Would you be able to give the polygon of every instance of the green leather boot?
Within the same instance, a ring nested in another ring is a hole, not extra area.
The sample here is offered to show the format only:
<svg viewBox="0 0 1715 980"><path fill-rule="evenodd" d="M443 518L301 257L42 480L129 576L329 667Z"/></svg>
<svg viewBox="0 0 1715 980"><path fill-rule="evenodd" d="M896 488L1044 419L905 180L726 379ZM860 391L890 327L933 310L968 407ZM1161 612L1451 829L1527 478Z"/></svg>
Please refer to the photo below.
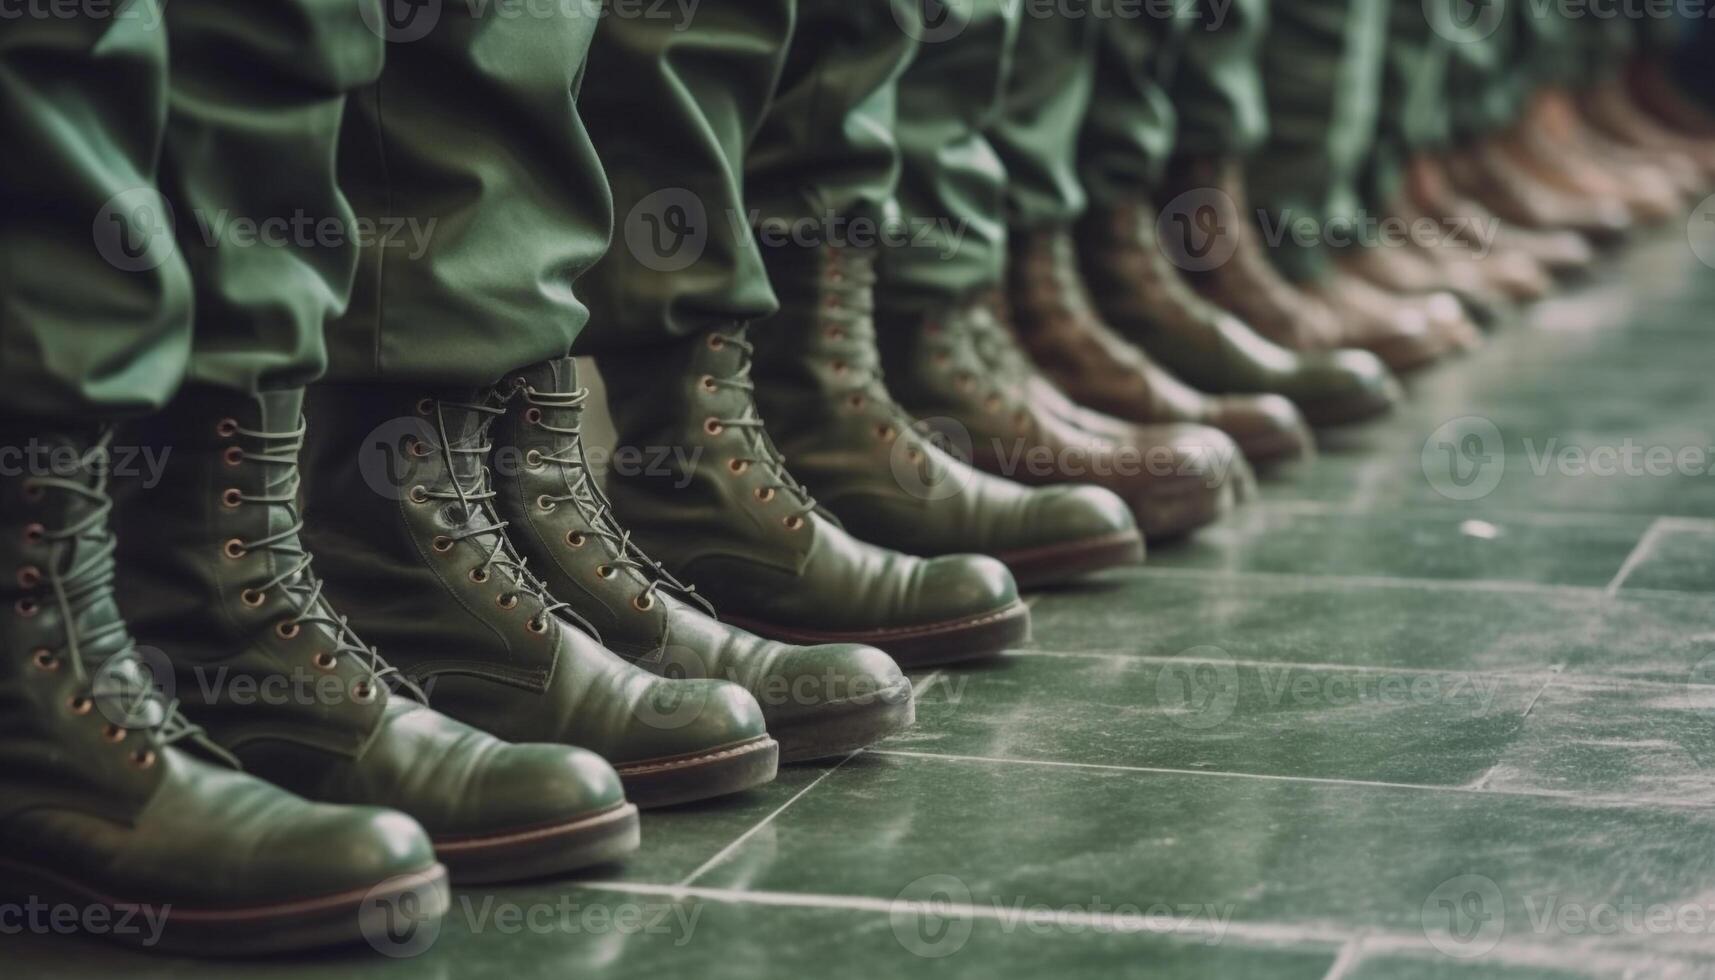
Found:
<svg viewBox="0 0 1715 980"><path fill-rule="evenodd" d="M647 556L618 523L585 454L580 427L589 389L579 387L574 360L566 358L543 363L509 377L513 395L495 429L494 466L497 510L510 524L509 535L554 593L596 628L604 645L652 673L673 677L720 678L736 682L757 698L784 762L822 758L854 751L911 725L915 716L912 687L891 658L874 647L851 644L792 646L761 638L715 619L713 606Z"/></svg>
<svg viewBox="0 0 1715 980"><path fill-rule="evenodd" d="M1083 483L1034 488L977 470L931 442L920 425L893 400L883 381L873 319L874 256L867 251L829 246L817 249L766 248L771 282L783 306L779 315L753 328L760 338L755 369L758 408L769 422L769 434L816 496L851 532L866 541L914 554L933 555L973 552L991 555L1005 562L1022 588L1048 584L1092 572L1142 561L1144 542L1126 503L1104 488Z"/></svg>
<svg viewBox="0 0 1715 980"><path fill-rule="evenodd" d="M434 391L420 385L372 384L314 386L308 397L309 435L305 450L306 537L338 608L449 716L510 741L571 744L597 752L617 768L629 799L645 808L728 794L768 782L777 772L778 744L767 734L758 702L740 686L722 681L662 679L604 649L566 604L555 598L515 550L495 506L488 465L490 427L506 410L493 389Z"/></svg>
<svg viewBox="0 0 1715 980"><path fill-rule="evenodd" d="M760 635L790 643L864 643L880 647L906 667L992 656L1028 636L1029 613L1006 566L993 558L966 554L923 559L865 543L846 531L786 469L757 412L750 373L754 348L739 325L655 346L603 355L600 359L622 452L635 448L656 465L611 474L610 489L615 511L646 551L682 580L696 583L730 621Z"/></svg>
<svg viewBox="0 0 1715 980"><path fill-rule="evenodd" d="M168 651L187 712L253 773L321 802L391 806L413 816L429 831L437 852L459 882L488 882L555 874L616 859L637 848L637 809L625 801L618 776L595 753L562 745L511 745L425 707L426 698L362 640L328 599L301 541L297 506L303 389L269 392L258 398L216 388L185 388L165 412L125 430L126 442L145 447L164 462L158 483L130 479L119 482L119 600L141 642Z"/></svg>
<svg viewBox="0 0 1715 980"><path fill-rule="evenodd" d="M1114 491L1130 506L1146 536L1169 539L1218 520L1249 492L1255 480L1234 440L1217 429L1194 424L1114 425L1130 434L1121 438L1079 425L1062 404L1067 400L1029 361L1001 316L1005 304L995 295L979 295L947 309L925 314L902 311L885 312L880 330L882 359L892 389L913 415L951 431L950 439L968 443L972 463L985 470L1035 485L1091 481Z"/></svg>
<svg viewBox="0 0 1715 980"><path fill-rule="evenodd" d="M359 941L387 927L389 913L408 908L420 925L440 917L449 905L446 877L421 826L403 814L384 809L310 803L277 786L237 771L233 761L157 692L152 659L137 651L113 597L114 561L105 473L111 434L34 431L0 431L0 445L42 447L53 471L0 478L0 687L0 902L47 902L106 912L108 938L176 953L262 954Z"/></svg>

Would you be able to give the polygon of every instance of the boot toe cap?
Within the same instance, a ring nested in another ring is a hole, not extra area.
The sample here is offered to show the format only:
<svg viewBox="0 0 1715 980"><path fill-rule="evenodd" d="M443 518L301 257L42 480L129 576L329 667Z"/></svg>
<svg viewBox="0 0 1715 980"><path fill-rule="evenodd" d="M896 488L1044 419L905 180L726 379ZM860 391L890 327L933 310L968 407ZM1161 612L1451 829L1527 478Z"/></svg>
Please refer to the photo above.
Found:
<svg viewBox="0 0 1715 980"><path fill-rule="evenodd" d="M573 747L544 744L504 744L489 753L481 775L467 797L474 821L467 829L474 833L493 833L565 823L623 804L624 794L617 773L595 753Z"/></svg>
<svg viewBox="0 0 1715 980"><path fill-rule="evenodd" d="M1092 539L1101 539L1136 531L1136 523L1126 503L1112 491L1093 485L1064 484L1040 488L1032 493L1027 509L1025 526L1038 530L1043 542L1055 544Z"/></svg>
<svg viewBox="0 0 1715 980"><path fill-rule="evenodd" d="M1004 563L992 557L980 555L948 555L924 561L914 598L918 620L925 623L959 619L991 612L1008 607L1019 600L1019 592L1013 576Z"/></svg>
<svg viewBox="0 0 1715 980"><path fill-rule="evenodd" d="M1276 462L1310 455L1314 446L1306 421L1295 405L1288 399L1278 393L1254 396L1228 396L1214 399L1210 422L1230 436L1252 463Z"/></svg>
<svg viewBox="0 0 1715 980"><path fill-rule="evenodd" d="M724 680L658 678L634 709L629 739L624 739L625 757L608 760L616 764L698 755L768 735L766 723L758 700L741 686Z"/></svg>

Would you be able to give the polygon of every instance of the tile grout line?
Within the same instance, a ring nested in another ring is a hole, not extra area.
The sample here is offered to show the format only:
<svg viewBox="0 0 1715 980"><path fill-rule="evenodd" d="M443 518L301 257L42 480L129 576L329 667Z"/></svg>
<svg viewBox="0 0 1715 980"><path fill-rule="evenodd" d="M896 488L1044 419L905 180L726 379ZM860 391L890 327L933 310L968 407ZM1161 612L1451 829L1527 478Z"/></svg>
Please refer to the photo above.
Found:
<svg viewBox="0 0 1715 980"><path fill-rule="evenodd" d="M1440 785L1314 776L1299 776L1219 770L1187 769L1041 759L1026 759L894 749L869 749L870 754L880 756L920 758L944 761L1047 767L1206 777L1366 788L1407 790L1606 804L1637 808L1654 806L1680 808L1707 809L1710 804L1706 801L1612 795L1550 790L1478 790L1469 785Z"/></svg>
<svg viewBox="0 0 1715 980"><path fill-rule="evenodd" d="M849 761L865 750L859 749L841 758L839 762L830 767L777 808L736 838L683 879L674 888L685 888L721 862L755 834Z"/></svg>
<svg viewBox="0 0 1715 980"><path fill-rule="evenodd" d="M1540 699L1564 669L1565 663L1557 663L1550 668L1549 675L1541 687L1531 699L1521 715L1521 719L1528 718Z"/></svg>
<svg viewBox="0 0 1715 980"><path fill-rule="evenodd" d="M1605 595L1610 598L1617 596L1624 582L1642 562L1653 548L1657 539L1664 528L1663 519L1657 518L1645 530L1604 591Z"/></svg>
<svg viewBox="0 0 1715 980"><path fill-rule="evenodd" d="M1628 589L1625 596L1609 596L1605 587L1549 584L1492 579L1444 579L1351 575L1326 575L1257 571L1216 570L1154 566L1145 566L1125 571L1124 575L1131 578L1223 583L1263 582L1303 587L1308 585L1388 589L1409 589L1430 591L1536 595L1584 599L1622 599L1638 596L1715 603L1715 593L1657 589Z"/></svg>
<svg viewBox="0 0 1715 980"><path fill-rule="evenodd" d="M1354 966L1361 961L1365 934L1362 933L1345 942L1322 980L1343 980Z"/></svg>
<svg viewBox="0 0 1715 980"><path fill-rule="evenodd" d="M1690 516L1663 516L1628 513L1611 513L1596 511L1556 511L1538 512L1507 510L1479 512L1449 507L1444 509L1433 506L1409 505L1384 509L1360 506L1354 507L1350 503L1288 498L1258 501L1255 505L1255 513L1275 513L1284 515L1329 516L1357 516L1442 519L1462 521L1469 519L1540 526L1578 525L1583 526L1612 525L1639 521L1647 517L1654 521L1666 521L1681 529L1715 531L1715 519Z"/></svg>

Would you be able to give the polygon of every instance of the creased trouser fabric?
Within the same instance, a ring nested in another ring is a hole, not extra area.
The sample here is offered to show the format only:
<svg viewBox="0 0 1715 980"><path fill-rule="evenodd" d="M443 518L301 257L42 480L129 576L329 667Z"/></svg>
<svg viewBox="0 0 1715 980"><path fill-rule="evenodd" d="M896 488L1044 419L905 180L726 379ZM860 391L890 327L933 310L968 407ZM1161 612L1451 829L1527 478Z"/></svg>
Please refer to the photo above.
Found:
<svg viewBox="0 0 1715 980"><path fill-rule="evenodd" d="M1096 26L1092 53L1095 96L1090 99L1077 137L1076 164L1081 184L1091 204L1100 207L1142 194L1148 195L1158 186L1175 146L1179 115L1166 87L1175 70L1179 35L1192 26L1189 19L1110 18Z"/></svg>
<svg viewBox="0 0 1715 980"><path fill-rule="evenodd" d="M380 71L382 43L350 0L294 0L242 6L218 0L147 1L117 7L114 16L25 17L8 20L0 34L0 126L9 140L0 164L0 414L113 418L159 408L187 378L246 391L305 382L322 370L321 321L344 303L357 251L343 231L317 235L315 227L350 227L350 212L334 182L333 159L340 116L347 94Z"/></svg>
<svg viewBox="0 0 1715 980"><path fill-rule="evenodd" d="M494 4L446 3L415 8L437 13L425 32L408 23L388 46L386 68L379 81L353 96L339 144L339 178L359 215L379 230L364 250L350 309L327 327L332 380L384 379L443 384L486 384L521 366L565 355L589 316L572 287L607 247L612 209L601 167L575 105L600 5L591 2L531 6L526 16Z"/></svg>
<svg viewBox="0 0 1715 980"><path fill-rule="evenodd" d="M1397 195L1403 181L1406 164L1414 154L1443 150L1452 140L1452 117L1448 92L1452 42L1444 31L1435 30L1425 10L1412 5L1394 4L1390 8L1382 67L1380 107L1374 145L1365 166L1362 182L1364 204L1373 211L1380 211ZM1441 8L1442 22L1451 24L1454 7L1465 0L1430 0Z"/></svg>
<svg viewBox="0 0 1715 980"><path fill-rule="evenodd" d="M1233 0L1224 7L1215 0L1198 0L1187 25L1175 34L1176 48L1168 91L1179 118L1175 152L1192 157L1242 157L1256 151L1266 139L1270 123L1261 69L1262 44L1270 29L1271 7L1269 0Z"/></svg>
<svg viewBox="0 0 1715 980"><path fill-rule="evenodd" d="M1012 68L1003 84L1001 109L987 135L1006 172L1004 207L1009 228L1027 228L1070 223L1080 215L1088 202L1078 172L1078 136L1095 91L1096 41L1113 19L1112 11L1100 0L1071 0L1022 18L1012 56Z"/></svg>

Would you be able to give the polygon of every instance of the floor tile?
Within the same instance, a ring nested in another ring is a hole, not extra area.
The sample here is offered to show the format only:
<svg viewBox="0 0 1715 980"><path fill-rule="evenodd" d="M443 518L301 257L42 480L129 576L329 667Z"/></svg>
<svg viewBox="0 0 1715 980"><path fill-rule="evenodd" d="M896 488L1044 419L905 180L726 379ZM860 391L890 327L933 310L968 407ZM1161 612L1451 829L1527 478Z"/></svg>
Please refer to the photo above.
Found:
<svg viewBox="0 0 1715 980"><path fill-rule="evenodd" d="M1652 533L1647 547L1622 581L1622 589L1647 589L1707 593L1715 593L1715 527L1699 528L1664 526ZM1710 492L1715 496L1715 485Z"/></svg>

